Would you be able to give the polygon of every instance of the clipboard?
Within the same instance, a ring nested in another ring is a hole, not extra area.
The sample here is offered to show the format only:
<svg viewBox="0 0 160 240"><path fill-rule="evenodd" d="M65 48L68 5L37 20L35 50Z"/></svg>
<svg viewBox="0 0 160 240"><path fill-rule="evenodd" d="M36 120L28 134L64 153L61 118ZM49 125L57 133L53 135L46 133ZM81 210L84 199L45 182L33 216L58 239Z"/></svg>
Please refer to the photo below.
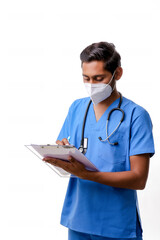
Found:
<svg viewBox="0 0 160 240"><path fill-rule="evenodd" d="M42 160L45 157L52 157L63 160L68 161L68 157L69 155L73 157L78 161L85 165L85 167L87 170L94 171L99 171L94 164L87 159L84 154L81 153L75 146L71 145L51 145L49 144L45 145L41 145L32 144L28 145L25 145L27 148L39 158ZM61 168L60 168L49 163L42 161L46 164L55 172L60 176L63 177L76 177L76 176L67 172Z"/></svg>

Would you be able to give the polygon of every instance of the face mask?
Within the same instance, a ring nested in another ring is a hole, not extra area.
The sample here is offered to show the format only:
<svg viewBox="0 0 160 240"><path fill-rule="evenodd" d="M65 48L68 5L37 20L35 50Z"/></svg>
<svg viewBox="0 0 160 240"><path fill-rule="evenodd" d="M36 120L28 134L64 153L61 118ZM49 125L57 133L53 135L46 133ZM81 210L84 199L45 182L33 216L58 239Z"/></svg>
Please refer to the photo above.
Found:
<svg viewBox="0 0 160 240"><path fill-rule="evenodd" d="M98 84L84 83L86 89L89 95L92 100L92 103L93 101L94 105L96 105L102 101L108 98L111 94L114 88L112 89L113 88L109 85L113 79L113 78L115 74L115 70L114 72L111 79L108 84L100 83Z"/></svg>

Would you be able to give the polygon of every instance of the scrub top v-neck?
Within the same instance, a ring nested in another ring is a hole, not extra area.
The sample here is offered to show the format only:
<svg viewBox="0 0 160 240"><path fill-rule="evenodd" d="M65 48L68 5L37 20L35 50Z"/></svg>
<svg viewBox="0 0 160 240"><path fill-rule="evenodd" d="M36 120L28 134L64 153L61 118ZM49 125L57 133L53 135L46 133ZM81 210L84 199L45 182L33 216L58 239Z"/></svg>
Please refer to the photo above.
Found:
<svg viewBox="0 0 160 240"><path fill-rule="evenodd" d="M106 121L108 114L112 108L117 107L119 102L120 98L117 99L109 105L109 106L104 112L101 116L97 122L94 109L92 101L89 109L90 113L87 115L89 115L89 119L90 125L91 126L98 129L100 128L104 130L106 128L102 128L105 127L106 123Z"/></svg>
<svg viewBox="0 0 160 240"><path fill-rule="evenodd" d="M142 234L142 227L136 190L119 188L113 187L95 182L81 179L77 177L70 177L61 216L61 224L73 230L90 234L114 238L135 238L137 235L137 217L140 224L140 234ZM117 146L110 145L107 141L102 143L98 138L100 135L104 140L106 137L106 121L109 111L113 108L117 107L119 102L119 98L117 99L110 105L97 122L95 116L93 107L93 103L91 103L86 120L84 135L84 137L88 138L88 148L85 156L102 172L111 172L130 171L130 156L139 154L148 153L153 157L154 151L154 145L152 133L152 123L149 115L147 111L124 96L121 107L125 113L125 119L117 130L116 133L111 136L110 141L112 142L119 141ZM87 106L89 102L90 98L82 98L73 102L69 109L67 116L57 139L61 140L70 136L70 143L79 149L81 138L83 120ZM121 117L121 113L117 111L111 115L108 129L109 133L114 130Z"/></svg>

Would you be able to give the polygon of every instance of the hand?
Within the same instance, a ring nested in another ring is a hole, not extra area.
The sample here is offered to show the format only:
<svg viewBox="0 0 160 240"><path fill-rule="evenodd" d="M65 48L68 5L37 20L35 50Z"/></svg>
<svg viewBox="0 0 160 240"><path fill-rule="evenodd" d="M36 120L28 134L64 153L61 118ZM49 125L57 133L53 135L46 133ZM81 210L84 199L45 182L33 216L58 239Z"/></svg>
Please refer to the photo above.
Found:
<svg viewBox="0 0 160 240"><path fill-rule="evenodd" d="M61 145L70 145L67 139L68 138L63 138L62 141L58 140L57 139L56 144Z"/></svg>
<svg viewBox="0 0 160 240"><path fill-rule="evenodd" d="M76 159L71 156L69 156L68 159L68 161L66 161L59 159L50 157L46 157L42 159L42 160L55 166L59 167L72 174L80 178L85 179L86 176L89 171L85 169L85 166L81 163L76 160Z"/></svg>

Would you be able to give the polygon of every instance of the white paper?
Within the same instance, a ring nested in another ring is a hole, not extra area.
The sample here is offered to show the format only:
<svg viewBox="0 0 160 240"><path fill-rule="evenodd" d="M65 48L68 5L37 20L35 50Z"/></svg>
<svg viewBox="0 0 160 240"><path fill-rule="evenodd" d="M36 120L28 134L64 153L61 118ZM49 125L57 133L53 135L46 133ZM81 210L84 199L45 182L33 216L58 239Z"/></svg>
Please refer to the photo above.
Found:
<svg viewBox="0 0 160 240"><path fill-rule="evenodd" d="M95 165L88 160L85 156L85 155L81 153L78 149L73 146L69 145L62 145L64 146L58 145L40 145L33 144L29 145L24 145L30 150L38 157L42 160L45 157L53 157L58 159L67 160L68 162L68 157L69 155L73 157L78 161L85 165L86 169L92 171L99 171L95 166ZM54 166L51 164L45 162L47 165L59 175L65 177L77 177L73 175L72 175L61 168Z"/></svg>

